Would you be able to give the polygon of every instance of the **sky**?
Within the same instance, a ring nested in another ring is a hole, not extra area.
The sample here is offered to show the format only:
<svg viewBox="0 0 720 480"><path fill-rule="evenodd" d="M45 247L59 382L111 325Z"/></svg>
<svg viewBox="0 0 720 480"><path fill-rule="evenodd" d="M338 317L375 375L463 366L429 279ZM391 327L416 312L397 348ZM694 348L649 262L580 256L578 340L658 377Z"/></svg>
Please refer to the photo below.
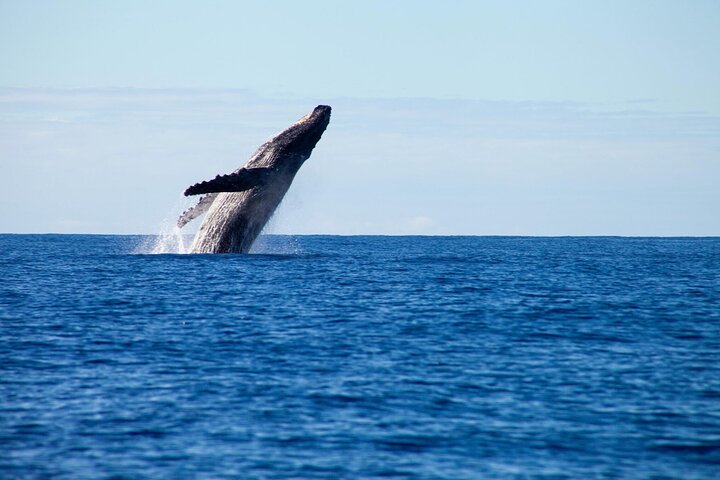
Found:
<svg viewBox="0 0 720 480"><path fill-rule="evenodd" d="M0 232L56 233L155 233L191 202L179 194L192 183L234 170L263 142L321 103L333 105L332 121L310 160L306 163L268 229L269 233L536 235L720 235L720 16L719 1L500 1L396 2L76 1L0 1L0 170L5 186L0 192Z"/></svg>

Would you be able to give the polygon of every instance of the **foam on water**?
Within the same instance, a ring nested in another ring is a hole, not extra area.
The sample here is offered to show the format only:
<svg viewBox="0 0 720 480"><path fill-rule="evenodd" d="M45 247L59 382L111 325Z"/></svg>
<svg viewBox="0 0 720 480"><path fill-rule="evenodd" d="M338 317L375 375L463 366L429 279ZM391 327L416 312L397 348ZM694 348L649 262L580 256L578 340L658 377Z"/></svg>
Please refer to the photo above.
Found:
<svg viewBox="0 0 720 480"><path fill-rule="evenodd" d="M141 241L133 253L140 254L189 254L195 233L194 229L188 226L182 229L177 226L177 220L182 213L197 201L186 197L180 197L160 223L157 234L146 238ZM270 219L250 250L249 254L273 255L290 255L300 253L300 248L297 239L291 236L273 234L276 226L277 211ZM199 226L202 222L204 215L192 221L191 225Z"/></svg>
<svg viewBox="0 0 720 480"><path fill-rule="evenodd" d="M144 241L139 244L134 253L141 254L184 254L189 253L189 248L192 241L193 234L186 234L192 230L186 227L184 231L177 226L177 220L181 213L191 206L196 200L181 196L178 199L160 223L158 234L154 236L150 236Z"/></svg>
<svg viewBox="0 0 720 480"><path fill-rule="evenodd" d="M154 254L183 254L188 253L188 247L186 246L185 239L179 227L175 226L172 226L167 229L163 229L155 238L154 245L149 253Z"/></svg>

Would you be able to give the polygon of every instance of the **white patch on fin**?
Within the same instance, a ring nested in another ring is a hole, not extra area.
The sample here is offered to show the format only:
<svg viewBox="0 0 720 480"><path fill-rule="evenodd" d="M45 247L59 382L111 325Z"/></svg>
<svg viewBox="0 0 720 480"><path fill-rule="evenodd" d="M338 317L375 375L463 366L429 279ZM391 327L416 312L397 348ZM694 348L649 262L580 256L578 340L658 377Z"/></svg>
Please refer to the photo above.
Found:
<svg viewBox="0 0 720 480"><path fill-rule="evenodd" d="M178 219L177 224L178 228L182 228L191 221L204 213L208 210L219 193L210 193L201 197L197 204L183 212Z"/></svg>

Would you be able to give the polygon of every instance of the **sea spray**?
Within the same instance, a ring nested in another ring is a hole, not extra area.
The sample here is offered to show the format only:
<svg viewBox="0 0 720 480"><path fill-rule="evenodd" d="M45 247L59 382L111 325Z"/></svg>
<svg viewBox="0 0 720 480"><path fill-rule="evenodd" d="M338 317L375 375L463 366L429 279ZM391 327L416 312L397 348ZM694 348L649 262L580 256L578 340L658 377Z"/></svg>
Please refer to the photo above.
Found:
<svg viewBox="0 0 720 480"><path fill-rule="evenodd" d="M297 239L293 236L280 234L276 234L277 231L282 229L277 226L282 224L283 212L285 212L285 206L288 202L281 202L275 210L264 227L262 232L253 244L248 253L252 254L271 255L295 255L300 253L301 249Z"/></svg>
<svg viewBox="0 0 720 480"><path fill-rule="evenodd" d="M177 226L177 219L182 212L194 201L183 196L180 196L168 213L160 223L158 234L146 237L135 250L135 253L142 254L187 254L192 240L193 234L184 234L181 229Z"/></svg>
<svg viewBox="0 0 720 480"><path fill-rule="evenodd" d="M187 253L187 249L185 239L179 227L172 225L161 230L161 231L155 238L154 244L148 253L153 254L183 254Z"/></svg>
<svg viewBox="0 0 720 480"><path fill-rule="evenodd" d="M197 201L182 195L174 204L160 223L157 234L144 237L133 253L142 254L189 254L195 233L188 225L182 229L177 226L177 220L182 213ZM272 233L277 230L278 218L282 218L282 203L276 210L266 224L262 234L256 240L248 253L266 255L294 255L300 253L301 249L298 241L295 237L288 235L279 235ZM192 222L198 225L202 222L202 216Z"/></svg>
<svg viewBox="0 0 720 480"><path fill-rule="evenodd" d="M251 248L249 254L274 255L296 255L302 252L297 237L288 235L266 234L261 234Z"/></svg>

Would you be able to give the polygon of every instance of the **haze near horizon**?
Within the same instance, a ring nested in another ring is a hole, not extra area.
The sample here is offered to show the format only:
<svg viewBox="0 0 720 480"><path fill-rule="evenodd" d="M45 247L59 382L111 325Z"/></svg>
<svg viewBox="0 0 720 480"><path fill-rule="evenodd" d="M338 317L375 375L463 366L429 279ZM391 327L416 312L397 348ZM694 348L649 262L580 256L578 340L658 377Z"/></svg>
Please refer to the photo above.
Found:
<svg viewBox="0 0 720 480"><path fill-rule="evenodd" d="M176 2L0 2L0 168L7 182L1 193L0 231L38 233L156 233L161 223L189 203L180 194L189 184L237 169L259 145L322 102L334 106L331 124L312 156L300 172L269 229L269 233L539 235L720 235L720 91L720 32L720 5L715 2L452 2L442 6L429 2L365 3L350 6L327 2L294 3Z"/></svg>

